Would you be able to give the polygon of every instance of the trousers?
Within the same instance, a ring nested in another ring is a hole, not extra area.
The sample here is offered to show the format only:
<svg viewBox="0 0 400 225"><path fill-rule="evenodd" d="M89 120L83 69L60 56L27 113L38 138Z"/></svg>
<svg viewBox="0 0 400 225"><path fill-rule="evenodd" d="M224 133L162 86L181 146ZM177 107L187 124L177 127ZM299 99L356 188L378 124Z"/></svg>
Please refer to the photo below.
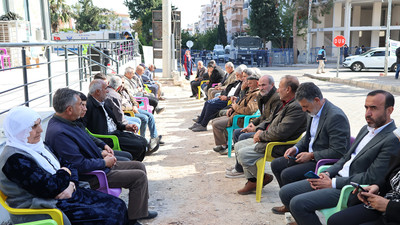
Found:
<svg viewBox="0 0 400 225"><path fill-rule="evenodd" d="M220 98L215 98L205 102L204 106L199 118L198 123L205 127L209 124L207 123L216 116L219 110L220 110L227 106L228 101L224 101L219 99Z"/></svg>
<svg viewBox="0 0 400 225"><path fill-rule="evenodd" d="M316 166L316 162L315 161L311 161L303 163L296 163L293 161L289 159L289 160L283 157L281 157L274 159L271 163L271 167L272 171L276 178L278 182L280 187L293 182L305 179L305 178L304 174L309 171L314 171Z"/></svg>
<svg viewBox="0 0 400 225"><path fill-rule="evenodd" d="M150 133L150 137L152 138L156 138L158 135L155 124L155 120L153 114L148 112L148 111L140 109L138 109L139 113L134 115L136 116L135 117L139 118L141 122L140 129L140 135L143 137L145 137L146 127L148 126Z"/></svg>
<svg viewBox="0 0 400 225"><path fill-rule="evenodd" d="M133 160L142 161L143 161L147 148L147 144L148 144L146 139L138 135L132 133L117 130L110 134L115 135L118 137L118 138L121 149L128 152L132 155ZM102 140L113 149L113 144L111 139L107 138L103 139Z"/></svg>

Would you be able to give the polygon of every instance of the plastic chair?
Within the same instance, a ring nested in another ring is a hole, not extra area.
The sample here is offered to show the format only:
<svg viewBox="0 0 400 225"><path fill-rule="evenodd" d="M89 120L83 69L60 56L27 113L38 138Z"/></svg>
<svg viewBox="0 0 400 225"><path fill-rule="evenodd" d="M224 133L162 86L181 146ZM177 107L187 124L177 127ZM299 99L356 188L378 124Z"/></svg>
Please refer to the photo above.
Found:
<svg viewBox="0 0 400 225"><path fill-rule="evenodd" d="M47 219L45 220L36 221L24 223L15 224L18 225L57 225L57 222L51 219Z"/></svg>
<svg viewBox="0 0 400 225"><path fill-rule="evenodd" d="M198 98L200 101L201 97L201 89L202 91L201 86L203 83L209 82L209 80L202 80L199 86L198 87Z"/></svg>
<svg viewBox="0 0 400 225"><path fill-rule="evenodd" d="M121 151L120 145L119 142L118 137L114 135L109 135L95 134L91 133L86 127L86 131L91 135L97 138L107 138L112 139L113 145L113 150L116 150Z"/></svg>
<svg viewBox="0 0 400 225"><path fill-rule="evenodd" d="M147 93L151 93L153 92L149 89L147 84L143 84L144 85L144 89Z"/></svg>
<svg viewBox="0 0 400 225"><path fill-rule="evenodd" d="M149 99L146 97L133 97L137 100L136 101L140 102L139 104L139 108L147 111L150 113L152 113L153 109L153 105L152 107L149 103Z"/></svg>
<svg viewBox="0 0 400 225"><path fill-rule="evenodd" d="M123 111L125 115L132 117L135 117L135 115L133 111ZM138 134L140 135L140 128L137 133Z"/></svg>
<svg viewBox="0 0 400 225"><path fill-rule="evenodd" d="M95 175L97 178L99 182L100 187L96 190L98 191L112 195L116 197L119 197L120 193L121 195L122 189L120 188L109 188L108 183L108 181L105 172L101 170L96 170L83 174L90 175Z"/></svg>
<svg viewBox="0 0 400 225"><path fill-rule="evenodd" d="M42 214L47 214L59 225L63 225L63 217L61 211L57 209L36 209L16 208L10 208L6 202L7 197L1 190L0 193L0 203L10 214L17 215L23 215Z"/></svg>
<svg viewBox="0 0 400 225"><path fill-rule="evenodd" d="M260 112L258 109L258 111L253 114L254 115L235 115L233 118L232 126L231 127L227 127L228 139L228 156L230 159L231 155L232 148L233 142L233 131L238 128L240 128L237 122L239 118L243 118L244 116L244 127L247 127L251 118L255 118L260 116Z"/></svg>
<svg viewBox="0 0 400 225"><path fill-rule="evenodd" d="M302 135L301 135L295 140L284 142L270 142L267 144L264 157L259 159L256 163L257 167L257 176L256 197L256 201L259 202L261 201L262 190L263 186L264 173L265 169L265 165L266 161L267 161L271 162L274 158L273 156L272 158L272 153L273 147L280 145L293 145L300 141L302 137Z"/></svg>
<svg viewBox="0 0 400 225"><path fill-rule="evenodd" d="M1 63L2 69L5 69L4 64L4 59L7 58L8 60L8 64L9 68L11 68L10 55L7 54L7 50L4 48L0 48L0 51L4 51L3 52L0 56Z"/></svg>

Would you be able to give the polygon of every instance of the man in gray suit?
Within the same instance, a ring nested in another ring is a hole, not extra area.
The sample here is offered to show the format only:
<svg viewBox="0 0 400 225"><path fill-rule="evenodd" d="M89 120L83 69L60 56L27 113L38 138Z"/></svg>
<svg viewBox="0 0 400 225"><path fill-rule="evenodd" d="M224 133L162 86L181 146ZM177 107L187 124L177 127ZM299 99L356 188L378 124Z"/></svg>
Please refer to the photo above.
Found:
<svg viewBox="0 0 400 225"><path fill-rule="evenodd" d="M293 147L286 150L284 157L280 157L273 160L271 164L271 168L278 182L280 187L293 182L305 179L304 174L309 171L314 171L318 160L323 159L339 159L346 153L350 146L350 126L347 117L342 110L324 98L319 88L313 82L307 82L300 85L296 93L295 98L302 107L302 110L308 113L311 117L308 124L305 136ZM277 214L283 214L289 211L284 205L280 207L273 207L272 211Z"/></svg>
<svg viewBox="0 0 400 225"><path fill-rule="evenodd" d="M315 210L334 207L337 203L340 196L341 188L351 182L355 182L361 184L370 184L374 183L387 172L389 163L390 157L398 154L400 143L396 136L392 133L396 126L390 116L394 109L394 96L388 92L381 90L377 90L368 93L365 103L365 118L368 124L361 129L349 151L337 162L325 172L319 174L320 178L303 180L288 184L282 187L279 193L281 199L284 205L289 208L298 225L308 225L321 224Z"/></svg>

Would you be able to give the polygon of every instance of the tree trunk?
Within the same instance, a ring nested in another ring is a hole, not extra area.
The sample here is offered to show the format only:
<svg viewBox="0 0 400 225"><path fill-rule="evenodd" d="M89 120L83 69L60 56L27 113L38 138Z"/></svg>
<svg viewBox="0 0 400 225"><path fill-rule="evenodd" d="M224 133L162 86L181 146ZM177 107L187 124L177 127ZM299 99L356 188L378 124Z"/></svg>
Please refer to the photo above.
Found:
<svg viewBox="0 0 400 225"><path fill-rule="evenodd" d="M296 64L297 64L298 61L297 56L297 24L298 6L299 6L298 3L299 0L296 0L295 3L295 9L293 17L293 63Z"/></svg>

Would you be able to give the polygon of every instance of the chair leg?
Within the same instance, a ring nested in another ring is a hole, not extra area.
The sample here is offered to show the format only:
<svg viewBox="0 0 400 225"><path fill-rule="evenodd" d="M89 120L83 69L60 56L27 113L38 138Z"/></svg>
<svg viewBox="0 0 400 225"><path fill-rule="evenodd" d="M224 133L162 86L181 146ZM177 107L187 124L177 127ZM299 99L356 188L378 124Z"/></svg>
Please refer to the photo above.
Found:
<svg viewBox="0 0 400 225"><path fill-rule="evenodd" d="M10 69L11 67L10 56L9 58L8 56L8 65Z"/></svg>
<svg viewBox="0 0 400 225"><path fill-rule="evenodd" d="M201 86L198 86L198 98L200 101L201 97Z"/></svg>
<svg viewBox="0 0 400 225"><path fill-rule="evenodd" d="M1 56L1 63L2 69L5 69L4 64L4 56Z"/></svg>
<svg viewBox="0 0 400 225"><path fill-rule="evenodd" d="M265 164L264 157L260 159L256 162L257 168L257 176L256 193L256 201L259 202L261 201L261 198L263 186L264 173L265 169Z"/></svg>
<svg viewBox="0 0 400 225"><path fill-rule="evenodd" d="M232 135L233 131L232 127L228 127L227 129L228 135L228 157L231 158L232 146L232 142L233 136L232 138L233 134Z"/></svg>

